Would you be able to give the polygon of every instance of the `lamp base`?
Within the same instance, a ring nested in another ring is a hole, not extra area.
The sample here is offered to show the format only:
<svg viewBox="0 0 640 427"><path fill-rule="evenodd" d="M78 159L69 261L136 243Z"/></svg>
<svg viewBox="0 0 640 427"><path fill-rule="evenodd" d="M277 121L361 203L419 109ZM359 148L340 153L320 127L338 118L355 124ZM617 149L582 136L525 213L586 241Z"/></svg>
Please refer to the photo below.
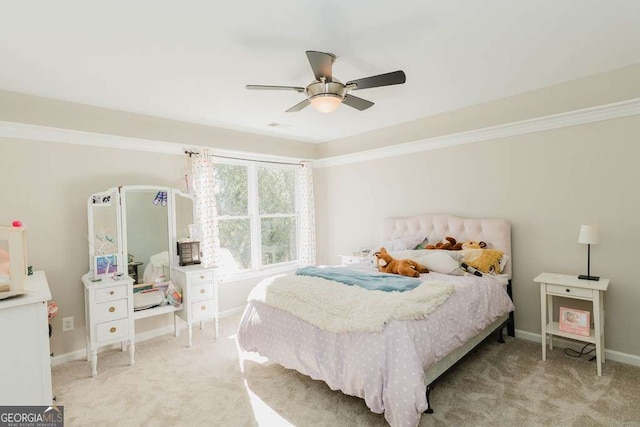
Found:
<svg viewBox="0 0 640 427"><path fill-rule="evenodd" d="M600 277L598 276L580 275L577 277L582 280L588 280L595 281L599 281Z"/></svg>

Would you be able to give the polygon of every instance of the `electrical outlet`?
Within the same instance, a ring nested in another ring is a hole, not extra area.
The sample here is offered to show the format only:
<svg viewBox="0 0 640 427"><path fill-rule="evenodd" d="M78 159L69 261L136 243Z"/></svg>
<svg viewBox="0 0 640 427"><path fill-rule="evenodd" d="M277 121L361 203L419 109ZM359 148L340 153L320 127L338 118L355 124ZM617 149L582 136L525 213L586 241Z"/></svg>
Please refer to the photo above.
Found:
<svg viewBox="0 0 640 427"><path fill-rule="evenodd" d="M74 318L72 317L67 317L62 319L62 328L63 332L65 332L70 331L74 329Z"/></svg>

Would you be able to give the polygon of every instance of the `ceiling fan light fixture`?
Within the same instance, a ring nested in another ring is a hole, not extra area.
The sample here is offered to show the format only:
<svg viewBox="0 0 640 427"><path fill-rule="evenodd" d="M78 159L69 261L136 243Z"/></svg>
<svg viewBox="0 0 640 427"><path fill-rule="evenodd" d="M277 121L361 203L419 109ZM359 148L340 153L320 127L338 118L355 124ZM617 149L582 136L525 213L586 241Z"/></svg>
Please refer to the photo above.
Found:
<svg viewBox="0 0 640 427"><path fill-rule="evenodd" d="M342 102L342 97L338 95L334 94L320 94L314 96L310 98L310 102L314 109L320 112L325 113L330 113L335 111L339 107Z"/></svg>

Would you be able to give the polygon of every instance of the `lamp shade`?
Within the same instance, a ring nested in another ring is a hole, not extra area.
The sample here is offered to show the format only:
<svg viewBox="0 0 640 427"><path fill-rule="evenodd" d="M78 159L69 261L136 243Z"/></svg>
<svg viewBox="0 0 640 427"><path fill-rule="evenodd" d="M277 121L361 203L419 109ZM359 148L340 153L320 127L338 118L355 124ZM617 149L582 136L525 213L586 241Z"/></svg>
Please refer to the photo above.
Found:
<svg viewBox="0 0 640 427"><path fill-rule="evenodd" d="M581 225L578 240L579 243L584 244L599 244L599 231L597 225L585 225Z"/></svg>
<svg viewBox="0 0 640 427"><path fill-rule="evenodd" d="M342 97L334 94L319 94L321 95L316 95L310 98L310 102L312 106L318 111L324 113L330 113L335 111L339 107L342 102Z"/></svg>

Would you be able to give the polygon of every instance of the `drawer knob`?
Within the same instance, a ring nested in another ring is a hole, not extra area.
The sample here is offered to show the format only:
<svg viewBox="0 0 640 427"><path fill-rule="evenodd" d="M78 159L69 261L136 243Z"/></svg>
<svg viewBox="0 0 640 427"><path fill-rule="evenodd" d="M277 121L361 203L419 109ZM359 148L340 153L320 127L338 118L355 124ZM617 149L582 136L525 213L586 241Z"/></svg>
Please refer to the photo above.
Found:
<svg viewBox="0 0 640 427"><path fill-rule="evenodd" d="M113 291L109 291L111 292L108 294L113 295L115 294L115 291L111 290Z"/></svg>
<svg viewBox="0 0 640 427"><path fill-rule="evenodd" d="M206 277L202 275L201 274L200 279L204 279Z"/></svg>
<svg viewBox="0 0 640 427"><path fill-rule="evenodd" d="M109 308L109 312L113 313L114 311L115 313L115 306L114 308L113 306Z"/></svg>
<svg viewBox="0 0 640 427"><path fill-rule="evenodd" d="M115 333L116 331L116 327L111 327L110 330L111 333Z"/></svg>
<svg viewBox="0 0 640 427"><path fill-rule="evenodd" d="M201 289L200 292L202 294L204 294L206 292L205 289Z"/></svg>
<svg viewBox="0 0 640 427"><path fill-rule="evenodd" d="M206 306L203 305L201 308L201 310L206 310Z"/></svg>
<svg viewBox="0 0 640 427"><path fill-rule="evenodd" d="M570 289L567 288L566 291L568 294L570 291Z"/></svg>

